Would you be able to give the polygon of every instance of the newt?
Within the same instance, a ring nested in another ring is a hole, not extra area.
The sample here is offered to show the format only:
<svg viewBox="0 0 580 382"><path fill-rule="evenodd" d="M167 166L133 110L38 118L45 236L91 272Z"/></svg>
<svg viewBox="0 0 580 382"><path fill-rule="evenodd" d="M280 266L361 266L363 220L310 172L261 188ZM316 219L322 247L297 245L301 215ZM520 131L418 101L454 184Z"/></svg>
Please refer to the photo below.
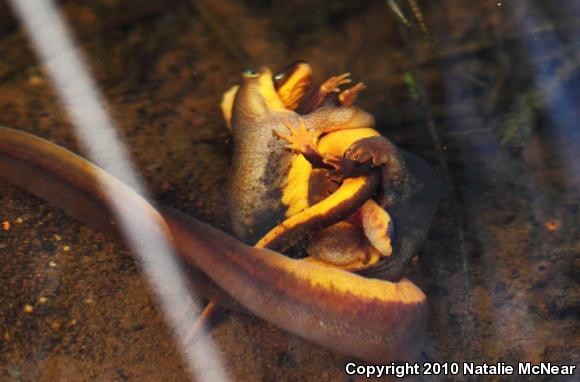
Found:
<svg viewBox="0 0 580 382"><path fill-rule="evenodd" d="M375 121L370 114L353 105L357 95L365 86L361 83L340 91L339 86L350 82L348 74L333 76L317 87L311 87L312 68L299 60L273 75L267 68L243 74L242 83L226 92L222 104L222 110L227 124L232 130L235 148L230 194L235 198L229 208L236 235L251 245L259 238L258 245L283 251L300 237L311 237L305 252L314 255L307 259L372 274L395 281L402 276L408 262L424 239L438 200L438 184L428 166L417 158L404 152L374 129ZM375 195L376 201L362 201L344 193L332 178L338 173L344 178L368 174L380 169L382 185ZM351 212L359 211L346 222L345 210L335 207L350 201ZM392 229L402 232L393 243L397 248L391 249ZM413 225L407 224L409 215L415 215ZM363 233L356 235L356 225ZM293 241L282 239L294 235Z"/></svg>
<svg viewBox="0 0 580 382"><path fill-rule="evenodd" d="M228 304L228 295L249 312L291 333L330 349L371 362L384 362L415 359L423 347L427 311L425 294L409 280L400 278L393 282L359 275L343 270L288 257L278 252L245 244L243 241L258 237L269 228L259 226L248 229L240 224L236 230L244 240L237 239L205 223L174 210L165 208L147 200L106 172L68 150L33 135L7 128L0 128L0 175L33 194L59 207L75 218L93 227L118 236L114 213L104 197L103 188L113 189L130 209L149 215L161 227L181 258L188 264L206 274L226 294L212 300L219 304ZM414 252L418 241L424 236L436 204L435 198L425 196L426 189L435 194L436 180L429 167L413 157L404 155L407 172L414 175L421 191L410 196L388 211L395 221L397 234L393 254L400 248L402 253ZM256 88L258 96L267 99L260 110L270 115L262 121L267 123L286 118L288 123L299 122L299 114L284 107L274 87L272 75L265 70L259 80L266 86ZM352 117L361 111L346 107L340 113L329 115L327 125L356 124ZM232 125L256 111L240 100L238 110L232 110ZM377 176L365 174L351 179L360 179L353 189L368 189L368 180ZM237 214L240 223L254 216L253 209L241 209ZM387 271L398 268L398 262L405 263L408 259L388 262ZM271 124L269 128L286 129L283 124ZM277 160L277 165L285 165L283 153ZM265 185L259 191L267 194L273 191ZM323 108L311 113L323 118ZM245 147L238 147L234 155L240 155ZM231 196L233 203L243 196ZM285 144L274 137L285 151ZM408 240L403 237L406 232L412 235ZM264 159L255 157L250 163Z"/></svg>

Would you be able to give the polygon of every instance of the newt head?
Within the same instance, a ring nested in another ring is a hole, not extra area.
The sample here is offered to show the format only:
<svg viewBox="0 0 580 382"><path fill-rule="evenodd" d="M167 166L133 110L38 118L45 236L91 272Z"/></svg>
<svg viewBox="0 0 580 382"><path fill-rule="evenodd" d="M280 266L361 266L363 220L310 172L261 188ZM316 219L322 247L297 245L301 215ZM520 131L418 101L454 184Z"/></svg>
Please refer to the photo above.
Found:
<svg viewBox="0 0 580 382"><path fill-rule="evenodd" d="M266 111L278 111L282 108L293 110L297 108L311 84L312 76L312 70L310 65L304 61L296 61L273 74L269 69L264 67L257 71L249 69L242 74L242 84L234 86L224 93L220 107L228 128L231 129L232 112L236 98L241 98L237 102L247 110L254 110L257 115Z"/></svg>
<svg viewBox="0 0 580 382"><path fill-rule="evenodd" d="M274 85L272 70L266 67L262 67L258 71L248 70L242 74L242 82L236 96L236 101L241 103L240 107L260 109L258 111L264 112L268 110L281 111L285 109L284 105L279 96Z"/></svg>
<svg viewBox="0 0 580 382"><path fill-rule="evenodd" d="M238 119L243 121L259 119L275 114L288 111L278 94L274 84L272 71L269 68L263 67L257 71L247 70L242 75L242 80L238 88L229 95L230 99L225 98L232 90L226 93L222 102L222 110L229 107L232 120ZM236 126L236 122L232 121L232 126Z"/></svg>

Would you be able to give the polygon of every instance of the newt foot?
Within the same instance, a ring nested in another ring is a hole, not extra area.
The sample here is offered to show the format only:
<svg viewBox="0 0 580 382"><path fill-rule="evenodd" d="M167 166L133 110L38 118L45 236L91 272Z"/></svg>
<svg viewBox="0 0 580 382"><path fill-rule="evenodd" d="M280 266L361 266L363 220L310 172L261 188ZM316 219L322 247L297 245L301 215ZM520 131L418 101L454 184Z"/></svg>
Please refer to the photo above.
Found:
<svg viewBox="0 0 580 382"><path fill-rule="evenodd" d="M341 106L349 106L353 105L360 92L366 88L366 84L360 82L355 85L351 87L340 92L338 98Z"/></svg>
<svg viewBox="0 0 580 382"><path fill-rule="evenodd" d="M344 157L338 157L330 155L325 155L322 162L330 168L329 174L330 178L336 181L341 181L347 178L358 176L360 172L356 166L358 163Z"/></svg>
<svg viewBox="0 0 580 382"><path fill-rule="evenodd" d="M315 138L316 136L315 132L308 130L302 120L300 120L297 127L288 122L282 122L289 131L289 134L284 134L274 129L273 134L277 137L287 142L287 149L305 155L316 151L316 142Z"/></svg>
<svg viewBox="0 0 580 382"><path fill-rule="evenodd" d="M350 78L350 73L344 73L338 76L333 76L326 80L320 87L321 91L327 94L333 92L340 92L339 86L353 82Z"/></svg>
<svg viewBox="0 0 580 382"><path fill-rule="evenodd" d="M344 157L359 163L369 163L375 166L381 166L387 164L394 155L392 144L382 137L367 137L369 138L364 138L353 143L345 152Z"/></svg>

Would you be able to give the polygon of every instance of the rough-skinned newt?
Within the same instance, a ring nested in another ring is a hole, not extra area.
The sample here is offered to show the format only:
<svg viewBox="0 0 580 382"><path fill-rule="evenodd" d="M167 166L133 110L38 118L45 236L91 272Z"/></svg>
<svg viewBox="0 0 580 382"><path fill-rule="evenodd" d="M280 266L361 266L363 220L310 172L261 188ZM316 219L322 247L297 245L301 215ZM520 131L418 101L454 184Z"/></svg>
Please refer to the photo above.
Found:
<svg viewBox="0 0 580 382"><path fill-rule="evenodd" d="M29 134L6 128L0 128L0 175L41 198L62 208L70 215L100 230L118 234L112 211L104 197L103 188L114 189L118 196L134 209L150 215L160 226L183 260L202 271L245 309L285 330L325 347L369 361L378 362L415 359L423 347L426 316L426 297L416 286L404 278L394 282L368 278L345 271L286 257L278 252L250 246L202 222L175 211L156 206L96 166L61 147ZM400 220L397 238L406 232L412 234L411 241L400 240L399 246L404 252L416 249L416 242L425 235L436 201L418 192L399 206L408 218ZM403 155L407 170L415 175L420 190L437 183L429 167L413 157ZM326 125L356 124L358 115L364 115L362 109L343 107L341 113L328 113ZM280 112L287 123L297 122L296 118L280 103L275 92L267 95L271 99L260 109L266 113ZM246 239L260 235L257 229L248 230L243 227L238 229ZM277 117L271 115L263 120L272 128L285 129L284 124L274 126ZM232 110L232 123L242 118L245 112ZM252 215L252 209L239 212L239 222ZM358 177L364 180L359 189L365 189L366 180L374 177L368 174ZM266 194L272 190L265 184L255 189ZM282 154L275 159L277 164L284 165L287 159ZM323 119L323 108L309 114ZM237 157L247 149L242 146L235 149ZM398 210L395 205L389 212L393 217ZM413 222L413 214L424 221ZM285 145L274 136L272 142ZM241 109L245 101L238 101ZM407 261L400 261L403 268Z"/></svg>
<svg viewBox="0 0 580 382"><path fill-rule="evenodd" d="M7 128L0 128L0 175L33 194L61 208L70 215L91 226L109 233L117 233L117 224L103 193L104 188L113 189L129 208L149 214L161 227L183 260L207 274L214 282L247 310L287 331L325 347L369 361L383 362L412 359L422 350L424 338L426 307L424 294L407 279L396 283L379 280L367 279L349 272L306 263L263 248L254 248L202 222L175 211L156 207L115 178L93 164L65 149L33 135Z"/></svg>
<svg viewBox="0 0 580 382"><path fill-rule="evenodd" d="M374 117L355 106L324 110L301 116L286 107L278 95L273 83L272 72L265 68L258 73L245 73L239 86L235 88L234 93L227 92L222 109L232 130L234 145L234 152L230 177L229 208L234 234L248 244L255 244L278 223L289 217L302 212L309 206L305 203L308 197L307 180L309 171L306 164L296 164L296 154L286 150L286 144L273 134L287 131L285 126L303 123L316 130L364 127L374 124ZM351 178L338 193L343 195L345 191L353 194L353 199L342 196L336 200L351 203L356 199L361 206L370 195L369 190L373 193L372 174ZM317 214L318 219L294 219L303 222L311 222L320 228L346 218L352 210L351 205L345 208L332 204L334 215L326 213ZM278 242L285 242L276 249L284 249L294 241L278 236ZM316 227L310 225L301 231L305 233ZM294 171L299 167L304 171Z"/></svg>
<svg viewBox="0 0 580 382"><path fill-rule="evenodd" d="M300 238L313 236L306 251L313 256L308 260L327 262L345 269L352 269L395 281L402 276L408 262L424 239L438 200L438 186L430 168L417 158L405 153L374 129L374 117L351 104L365 85L358 84L346 90L339 90L340 86L350 82L347 74L332 77L317 87L311 87L312 70L306 62L295 62L274 75L267 69L245 73L241 84L234 87L224 95L222 110L227 123L233 131L235 151L231 180L234 202L229 205L235 234L251 245L259 237L258 245L283 251ZM340 209L336 206L350 207L351 213L357 210L355 205L362 206L361 199L354 198L355 192L351 182L363 174L369 175L373 171L381 173L382 188L373 191L376 201L366 201L354 219L344 222L346 208ZM395 235L397 250L392 251L390 238L394 220L395 232L400 229L402 235ZM346 178L339 189L333 188L332 174ZM353 220L357 220L363 238L356 237L352 228ZM414 214L416 220L412 226L403 226L397 221L407 222L406 217ZM351 245L345 243L347 237L353 237ZM399 216L391 220L392 212ZM402 237L403 233L410 234L408 238Z"/></svg>

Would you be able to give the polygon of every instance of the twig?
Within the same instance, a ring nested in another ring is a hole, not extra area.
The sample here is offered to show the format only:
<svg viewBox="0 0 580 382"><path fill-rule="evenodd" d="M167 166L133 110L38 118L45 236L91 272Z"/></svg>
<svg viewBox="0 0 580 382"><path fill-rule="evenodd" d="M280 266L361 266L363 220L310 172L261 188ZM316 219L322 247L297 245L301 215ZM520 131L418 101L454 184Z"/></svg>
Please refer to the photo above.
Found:
<svg viewBox="0 0 580 382"><path fill-rule="evenodd" d="M247 67L250 61L249 56L238 44L233 43L233 41L230 37L230 32L229 34L223 25L224 24L219 22L205 4L203 0L190 0L190 2L197 11L201 18L217 37L224 46L224 47L232 57Z"/></svg>

